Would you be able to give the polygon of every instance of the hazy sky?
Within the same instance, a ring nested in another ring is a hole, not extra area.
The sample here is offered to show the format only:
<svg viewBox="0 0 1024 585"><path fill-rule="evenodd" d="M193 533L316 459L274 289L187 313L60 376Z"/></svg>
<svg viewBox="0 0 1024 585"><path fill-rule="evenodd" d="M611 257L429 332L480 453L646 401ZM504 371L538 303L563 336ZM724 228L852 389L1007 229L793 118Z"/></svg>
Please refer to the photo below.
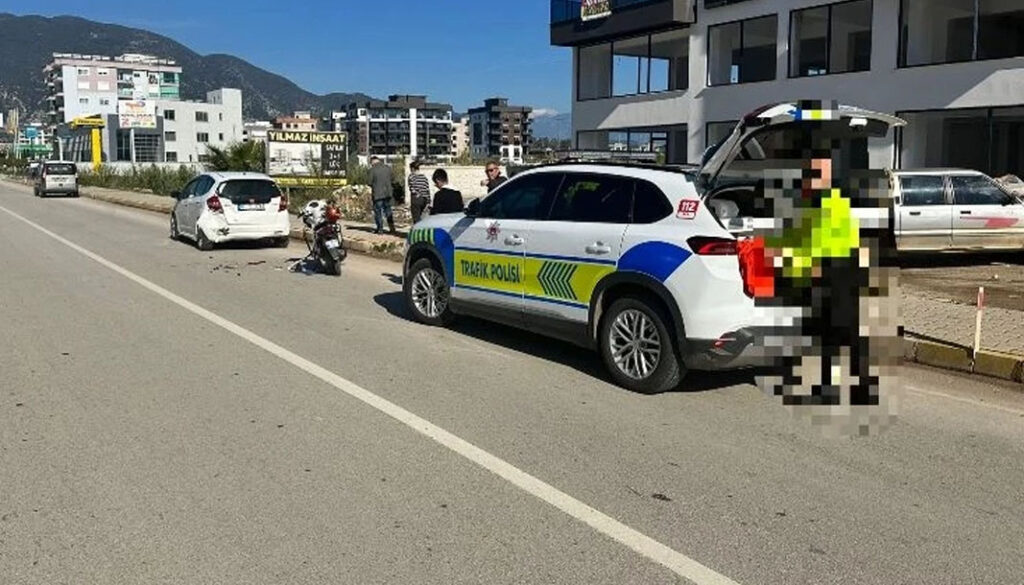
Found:
<svg viewBox="0 0 1024 585"><path fill-rule="evenodd" d="M230 53L286 77L312 92L359 91L382 98L392 93L426 93L430 99L452 103L461 112L494 95L504 95L517 104L568 112L571 99L571 50L549 46L549 0L515 0L507 3L490 0L393 0L378 2L356 2L349 0L301 0L265 2L175 0L164 2L0 0L0 11L17 14L70 15L149 30L175 39L201 54Z"/></svg>

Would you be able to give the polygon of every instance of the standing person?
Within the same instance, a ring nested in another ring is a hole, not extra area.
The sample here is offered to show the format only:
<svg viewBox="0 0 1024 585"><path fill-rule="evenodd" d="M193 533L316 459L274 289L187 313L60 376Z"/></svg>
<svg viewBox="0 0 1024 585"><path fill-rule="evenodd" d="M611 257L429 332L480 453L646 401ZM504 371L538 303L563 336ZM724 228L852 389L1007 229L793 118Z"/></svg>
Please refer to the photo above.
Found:
<svg viewBox="0 0 1024 585"><path fill-rule="evenodd" d="M494 162L488 162L485 168L485 172L487 178L481 181L481 186L487 187L489 193L508 180L508 179L500 174L500 168L498 164Z"/></svg>
<svg viewBox="0 0 1024 585"><path fill-rule="evenodd" d="M419 222L425 209L430 204L430 192L428 180L420 171L420 163L414 160L410 165L410 173L408 178L408 182L410 193L410 209L414 224Z"/></svg>
<svg viewBox="0 0 1024 585"><path fill-rule="evenodd" d="M464 211L464 206L461 192L448 187L448 175L444 169L436 169L432 176L434 184L439 190L435 193L431 210L431 214L455 213Z"/></svg>
<svg viewBox="0 0 1024 585"><path fill-rule="evenodd" d="M376 228L375 233L378 234L382 233L383 223L383 218L386 217L391 234L395 234L395 230L392 209L393 187L393 177L391 168L382 162L377 156L372 156L369 176Z"/></svg>

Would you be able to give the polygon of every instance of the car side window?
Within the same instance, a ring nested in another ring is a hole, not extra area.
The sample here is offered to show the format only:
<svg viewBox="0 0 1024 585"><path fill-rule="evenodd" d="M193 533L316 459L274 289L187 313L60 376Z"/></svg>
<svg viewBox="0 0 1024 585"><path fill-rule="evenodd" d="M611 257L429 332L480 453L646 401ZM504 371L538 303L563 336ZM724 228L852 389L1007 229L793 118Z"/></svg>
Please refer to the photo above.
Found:
<svg viewBox="0 0 1024 585"><path fill-rule="evenodd" d="M632 218L632 224L647 224L659 221L670 215L674 209L661 189L652 183L644 180L636 180L636 187L634 195Z"/></svg>
<svg viewBox="0 0 1024 585"><path fill-rule="evenodd" d="M943 176L915 175L910 176L903 176L899 178L901 187L902 199L901 206L922 206L947 205L945 192Z"/></svg>
<svg viewBox="0 0 1024 585"><path fill-rule="evenodd" d="M215 182L213 178L208 176L201 176L198 180L193 196L198 196L196 197L204 196L208 192Z"/></svg>
<svg viewBox="0 0 1024 585"><path fill-rule="evenodd" d="M535 173L510 180L493 193L481 201L478 217L493 219L520 219L531 220L546 219L550 210L552 202L558 190L564 175L560 173Z"/></svg>
<svg viewBox="0 0 1024 585"><path fill-rule="evenodd" d="M629 223L633 197L634 180L624 177L584 173L567 173L554 202L549 219L553 221L565 221L591 223L603 223L624 224Z"/></svg>
<svg viewBox="0 0 1024 585"><path fill-rule="evenodd" d="M1002 205L1009 199L1008 195L986 177L975 175L970 176L955 176L951 177L955 203L959 205Z"/></svg>
<svg viewBox="0 0 1024 585"><path fill-rule="evenodd" d="M195 178L187 183L181 190L181 198L186 199L194 195L199 178Z"/></svg>

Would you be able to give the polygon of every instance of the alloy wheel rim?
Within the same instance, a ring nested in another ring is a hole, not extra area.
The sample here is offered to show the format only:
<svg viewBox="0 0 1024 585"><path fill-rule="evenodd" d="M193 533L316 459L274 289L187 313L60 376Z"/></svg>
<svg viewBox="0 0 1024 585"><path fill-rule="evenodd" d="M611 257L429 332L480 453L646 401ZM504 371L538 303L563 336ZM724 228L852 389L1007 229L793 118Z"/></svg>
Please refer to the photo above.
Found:
<svg viewBox="0 0 1024 585"><path fill-rule="evenodd" d="M628 309L618 314L612 324L609 334L609 346L615 366L624 374L634 380L645 380L658 368L662 352L662 343L658 330L653 321L644 312L634 309Z"/></svg>
<svg viewBox="0 0 1024 585"><path fill-rule="evenodd" d="M426 268L417 273L413 279L411 290L412 300L418 311L423 315L429 318L437 318L446 310L448 302L448 288L443 278L434 268Z"/></svg>

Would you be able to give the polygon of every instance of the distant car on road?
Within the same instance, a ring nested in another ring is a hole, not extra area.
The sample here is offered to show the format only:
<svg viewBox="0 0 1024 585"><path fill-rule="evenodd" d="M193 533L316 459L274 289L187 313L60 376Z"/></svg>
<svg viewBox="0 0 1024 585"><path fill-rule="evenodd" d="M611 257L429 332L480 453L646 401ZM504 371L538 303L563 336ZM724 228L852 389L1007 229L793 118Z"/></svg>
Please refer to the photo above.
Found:
<svg viewBox="0 0 1024 585"><path fill-rule="evenodd" d="M921 169L891 171L891 187L896 209L896 240L898 251L954 251L1009 250L1024 248L1024 200L981 172L964 169Z"/></svg>
<svg viewBox="0 0 1024 585"><path fill-rule="evenodd" d="M272 240L277 247L288 247L290 224L287 199L272 178L265 174L246 172L212 172L199 175L187 184L181 191L171 194L177 199L170 218L170 233L172 238L177 239L183 236L193 240L200 250L210 250L217 244L232 241Z"/></svg>
<svg viewBox="0 0 1024 585"><path fill-rule="evenodd" d="M34 193L37 198L53 194L68 195L75 197L79 196L77 168L73 162L55 161L46 161L39 164L34 171Z"/></svg>

